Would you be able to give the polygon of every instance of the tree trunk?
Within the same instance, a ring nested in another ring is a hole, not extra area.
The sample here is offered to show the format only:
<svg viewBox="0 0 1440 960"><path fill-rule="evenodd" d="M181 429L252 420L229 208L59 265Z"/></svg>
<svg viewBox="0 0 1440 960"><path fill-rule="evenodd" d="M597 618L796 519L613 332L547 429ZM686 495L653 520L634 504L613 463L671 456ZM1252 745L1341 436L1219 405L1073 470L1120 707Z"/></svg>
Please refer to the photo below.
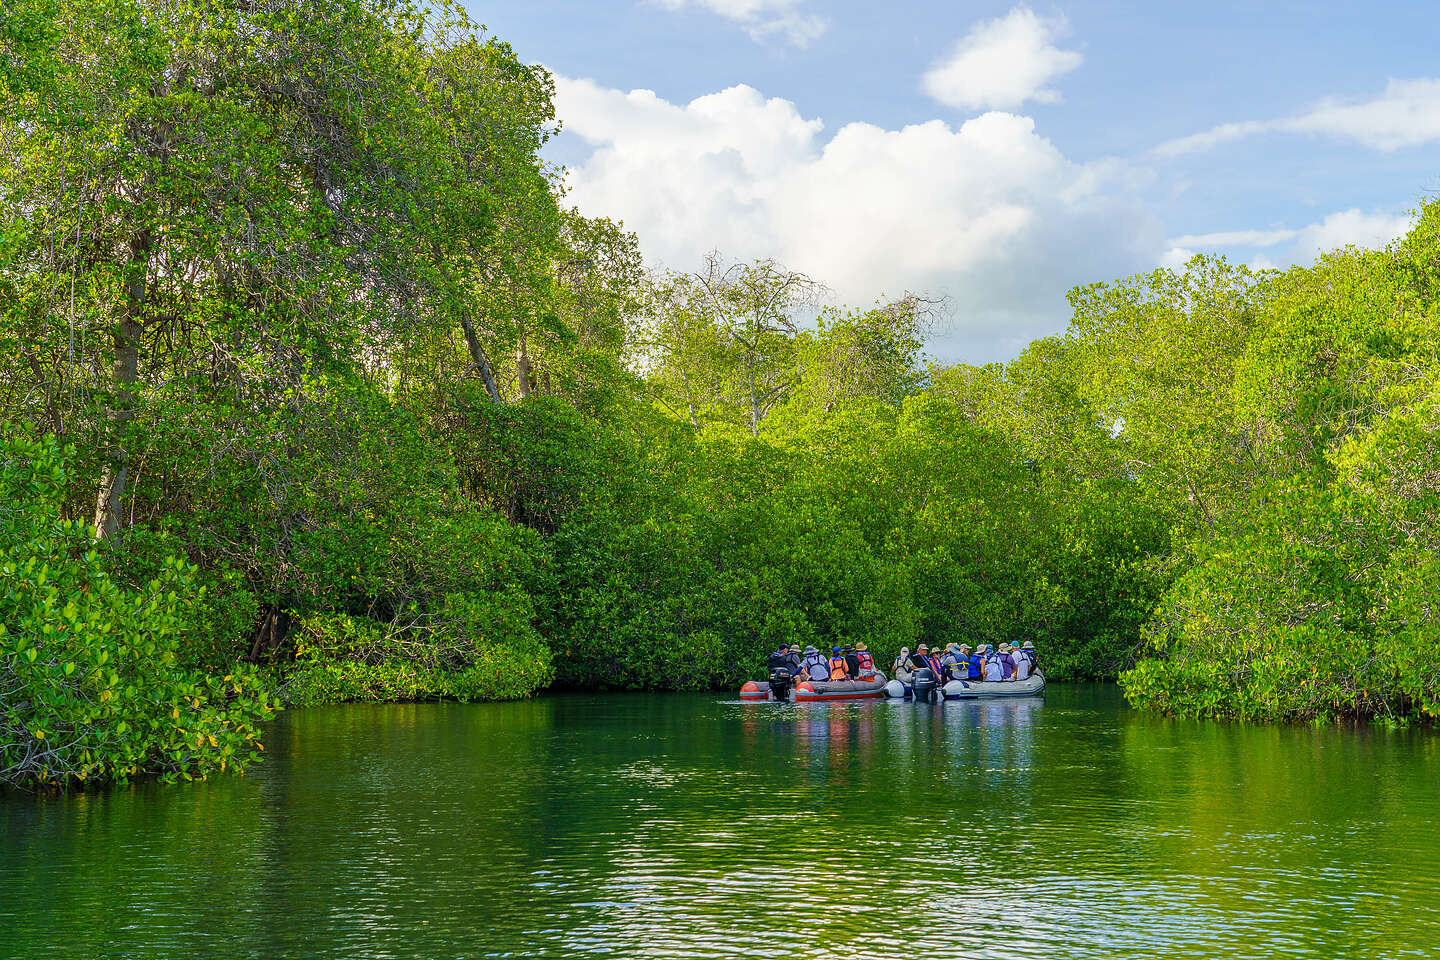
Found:
<svg viewBox="0 0 1440 960"><path fill-rule="evenodd" d="M758 424L760 419L759 406L755 385L754 368L753 363L747 368L750 406L750 424L753 437L758 437Z"/></svg>
<svg viewBox="0 0 1440 960"><path fill-rule="evenodd" d="M497 403L502 402L493 372L468 313L462 310L460 317L462 329L473 364L479 371L489 396Z"/></svg>
<svg viewBox="0 0 1440 960"><path fill-rule="evenodd" d="M143 326L143 313L147 292L148 269L152 240L149 229L142 229L131 235L129 246L130 257L127 267L123 301L113 334L115 353L111 377L115 391L114 403L106 412L109 435L97 496L94 526L96 539L102 539L119 528L128 470L128 453L124 444L124 430L133 416L134 389L138 378L138 358Z"/></svg>
<svg viewBox="0 0 1440 960"><path fill-rule="evenodd" d="M462 301L459 312L460 322L473 367L479 371L487 392L493 401L498 403L502 402L491 366L481 344L476 330L468 311ZM438 244L432 241L431 245L433 258L446 280L453 284L447 262Z"/></svg>
<svg viewBox="0 0 1440 960"><path fill-rule="evenodd" d="M517 350L516 364L519 394L522 399L527 397L533 392L532 367L528 354L526 338L522 332L519 339Z"/></svg>

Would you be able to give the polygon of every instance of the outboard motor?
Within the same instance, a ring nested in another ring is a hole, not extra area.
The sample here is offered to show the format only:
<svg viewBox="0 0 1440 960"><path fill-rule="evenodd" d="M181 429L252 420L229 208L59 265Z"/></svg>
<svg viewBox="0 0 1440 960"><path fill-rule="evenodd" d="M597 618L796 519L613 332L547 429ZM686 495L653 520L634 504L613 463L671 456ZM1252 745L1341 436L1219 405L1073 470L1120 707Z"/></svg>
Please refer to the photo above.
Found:
<svg viewBox="0 0 1440 960"><path fill-rule="evenodd" d="M939 685L934 671L924 668L914 670L912 681L913 698L917 701L933 702L936 698L936 691Z"/></svg>
<svg viewBox="0 0 1440 960"><path fill-rule="evenodd" d="M769 680L770 690L775 701L782 702L788 700L793 682L793 677L789 669L784 667L776 667L771 670Z"/></svg>

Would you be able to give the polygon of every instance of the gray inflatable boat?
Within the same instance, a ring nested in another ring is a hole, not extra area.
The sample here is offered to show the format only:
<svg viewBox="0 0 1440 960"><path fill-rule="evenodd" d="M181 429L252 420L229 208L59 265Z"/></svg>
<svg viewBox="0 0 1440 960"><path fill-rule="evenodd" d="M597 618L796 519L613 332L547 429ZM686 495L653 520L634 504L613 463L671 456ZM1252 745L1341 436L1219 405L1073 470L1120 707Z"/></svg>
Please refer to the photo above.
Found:
<svg viewBox="0 0 1440 960"><path fill-rule="evenodd" d="M1046 682L1043 673L1038 671L1025 680L995 681L957 680L948 681L943 688L943 697L948 700L961 700L1024 697L1038 695L1043 691Z"/></svg>

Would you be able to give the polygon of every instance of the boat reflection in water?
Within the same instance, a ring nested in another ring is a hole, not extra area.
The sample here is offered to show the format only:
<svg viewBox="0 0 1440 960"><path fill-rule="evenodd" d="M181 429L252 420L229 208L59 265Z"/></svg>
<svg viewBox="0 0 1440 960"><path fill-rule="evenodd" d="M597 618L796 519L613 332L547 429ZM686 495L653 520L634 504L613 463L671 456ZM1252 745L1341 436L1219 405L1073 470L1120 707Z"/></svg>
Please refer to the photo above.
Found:
<svg viewBox="0 0 1440 960"><path fill-rule="evenodd" d="M19 960L76 956L361 958L645 956L893 960L904 958L1331 957L1430 956L1440 938L1440 819L1434 815L1440 739L1430 732L1174 722L1128 711L1113 686L1054 685L1039 699L921 704L888 701L754 705L704 696L554 696L519 704L336 707L285 713L266 735L267 761L248 777L50 798L0 797L0 951Z"/></svg>

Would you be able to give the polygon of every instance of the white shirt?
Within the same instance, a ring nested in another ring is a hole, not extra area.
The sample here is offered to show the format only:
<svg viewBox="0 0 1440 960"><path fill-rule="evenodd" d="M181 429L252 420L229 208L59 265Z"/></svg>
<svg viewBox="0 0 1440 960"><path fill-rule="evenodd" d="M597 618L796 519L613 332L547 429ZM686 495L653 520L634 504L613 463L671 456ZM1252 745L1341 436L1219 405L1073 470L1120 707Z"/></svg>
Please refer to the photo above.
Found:
<svg viewBox="0 0 1440 960"><path fill-rule="evenodd" d="M1030 674L1032 662L1028 653L1020 650L1015 652L1011 655L1016 664L1016 680L1026 680Z"/></svg>
<svg viewBox="0 0 1440 960"><path fill-rule="evenodd" d="M1000 681L1003 679L1002 670L1002 666L997 655L993 654L987 654L984 666L984 677L986 681Z"/></svg>

